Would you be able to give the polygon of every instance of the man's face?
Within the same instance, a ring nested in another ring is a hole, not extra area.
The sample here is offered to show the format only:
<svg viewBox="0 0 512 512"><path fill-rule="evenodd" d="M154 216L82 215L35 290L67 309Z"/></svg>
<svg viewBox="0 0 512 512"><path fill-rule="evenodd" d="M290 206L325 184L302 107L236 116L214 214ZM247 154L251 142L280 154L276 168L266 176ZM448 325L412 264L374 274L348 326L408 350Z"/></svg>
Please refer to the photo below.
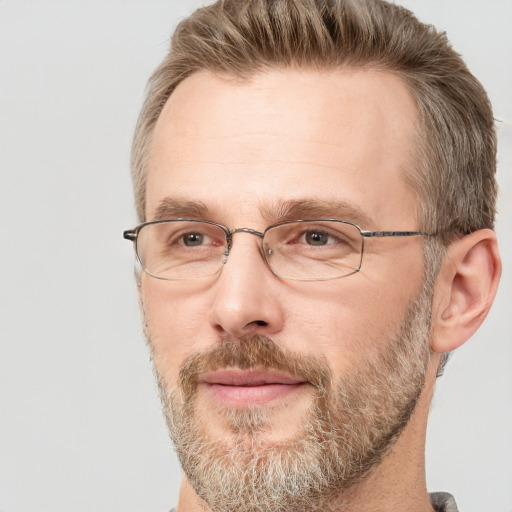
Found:
<svg viewBox="0 0 512 512"><path fill-rule="evenodd" d="M406 423L422 388L428 356L428 297L421 293L424 272L421 238L366 239L361 271L349 277L327 281L298 281L278 279L268 268L261 255L258 237L238 232L223 270L213 277L187 281L164 281L142 274L141 293L147 331L169 421L186 472L198 494L208 499L208 467L225 456L223 469L236 480L229 470L235 468L242 490L257 487L246 479L275 455L289 467L294 466L294 455L307 452L299 464L315 465L307 449L325 445L315 458L325 459L336 451L335 469L347 488L381 458ZM189 217L222 223L231 229L245 227L263 231L267 225L291 218L334 218L352 221L369 230L417 230L416 200L403 177L413 164L416 109L408 91L398 77L378 71L342 70L336 72L272 71L241 83L205 73L193 75L180 84L163 110L154 132L147 183L147 219ZM311 485L311 496L322 493L329 483ZM338 446L329 447L325 439L338 440ZM239 508L239 504L224 505L224 510ZM202 465L203 475L193 472Z"/></svg>

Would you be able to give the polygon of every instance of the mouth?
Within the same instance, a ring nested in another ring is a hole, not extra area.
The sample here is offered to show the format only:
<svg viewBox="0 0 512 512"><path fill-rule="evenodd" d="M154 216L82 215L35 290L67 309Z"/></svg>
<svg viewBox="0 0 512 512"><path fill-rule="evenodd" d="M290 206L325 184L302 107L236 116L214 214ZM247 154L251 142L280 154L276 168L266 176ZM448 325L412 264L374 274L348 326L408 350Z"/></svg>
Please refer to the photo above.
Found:
<svg viewBox="0 0 512 512"><path fill-rule="evenodd" d="M266 404L289 396L301 390L308 382L286 374L278 372L255 370L244 370L234 368L214 371L204 374L199 384L205 387L210 396L214 401L228 406L241 408Z"/></svg>

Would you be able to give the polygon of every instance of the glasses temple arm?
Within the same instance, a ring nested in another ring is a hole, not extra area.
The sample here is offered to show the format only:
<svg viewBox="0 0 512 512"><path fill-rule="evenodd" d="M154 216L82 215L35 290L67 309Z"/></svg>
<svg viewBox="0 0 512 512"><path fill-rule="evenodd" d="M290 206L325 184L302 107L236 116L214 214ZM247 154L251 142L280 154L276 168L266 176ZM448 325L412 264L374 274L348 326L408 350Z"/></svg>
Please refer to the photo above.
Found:
<svg viewBox="0 0 512 512"><path fill-rule="evenodd" d="M361 235L364 237L394 237L415 236L434 236L430 233L417 231L371 231L361 230Z"/></svg>

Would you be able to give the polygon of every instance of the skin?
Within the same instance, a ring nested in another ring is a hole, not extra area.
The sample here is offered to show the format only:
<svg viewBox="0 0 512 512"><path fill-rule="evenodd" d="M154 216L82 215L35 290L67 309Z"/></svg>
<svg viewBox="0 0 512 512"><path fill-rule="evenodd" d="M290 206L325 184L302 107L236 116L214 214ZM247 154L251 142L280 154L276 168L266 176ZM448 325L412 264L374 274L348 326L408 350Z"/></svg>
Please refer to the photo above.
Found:
<svg viewBox="0 0 512 512"><path fill-rule="evenodd" d="M414 158L414 134L417 127L417 109L410 94L398 76L381 71L345 69L327 73L299 70L274 70L241 83L208 73L196 73L180 84L168 101L155 127L147 183L147 220L162 216L196 216L234 228L249 227L260 231L280 219L275 209L287 201L344 202L320 216L353 220L365 229L417 231L417 198L402 179ZM408 303L419 294L424 272L421 237L367 239L361 272L346 278L322 282L299 282L279 279L264 265L257 237L237 233L227 263L217 276L195 281L163 281L141 274L141 293L156 370L170 390L176 387L179 369L189 353L207 349L222 340L252 333L266 334L293 351L324 357L335 378L339 379L363 357L387 343L397 331ZM426 490L424 472L424 448L426 421L440 353L461 345L482 321L496 291L500 265L493 232L484 230L453 245L443 265L434 296L432 355L424 391L411 421L389 455L353 493L345 511L432 510ZM271 443L292 437L312 398L306 386L299 387L258 406L286 410L286 414L271 415L271 427L261 439ZM217 412L223 401L200 386L198 398L206 432L221 439L230 438L223 417ZM202 502L184 476L178 506L180 512L204 510ZM162 204L168 201L192 201L207 207L208 212L162 212ZM249 393L237 406L248 407L257 399ZM466 274L460 273L465 261Z"/></svg>

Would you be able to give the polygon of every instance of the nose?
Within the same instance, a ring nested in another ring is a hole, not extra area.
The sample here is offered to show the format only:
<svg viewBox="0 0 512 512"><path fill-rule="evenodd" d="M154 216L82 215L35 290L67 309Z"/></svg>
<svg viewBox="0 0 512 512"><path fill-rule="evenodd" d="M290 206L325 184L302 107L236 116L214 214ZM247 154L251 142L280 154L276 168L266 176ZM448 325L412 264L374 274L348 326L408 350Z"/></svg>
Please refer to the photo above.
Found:
<svg viewBox="0 0 512 512"><path fill-rule="evenodd" d="M212 287L213 297L208 319L212 327L223 337L238 337L251 333L270 335L276 334L283 328L284 322L283 297L283 282L273 274L264 261L260 249L260 238L246 235L255 233L248 230L237 230L236 240L231 249L229 255L217 280Z"/></svg>

